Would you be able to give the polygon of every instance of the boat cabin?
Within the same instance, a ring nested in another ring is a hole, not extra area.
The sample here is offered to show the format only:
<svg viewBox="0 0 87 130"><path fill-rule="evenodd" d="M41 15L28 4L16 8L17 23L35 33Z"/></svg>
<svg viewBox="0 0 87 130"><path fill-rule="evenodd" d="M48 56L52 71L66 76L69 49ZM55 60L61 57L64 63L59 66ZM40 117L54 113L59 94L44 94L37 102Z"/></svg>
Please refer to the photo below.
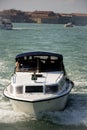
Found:
<svg viewBox="0 0 87 130"><path fill-rule="evenodd" d="M63 71L65 74L65 71L63 63L63 59L62 55L57 54L53 53L43 52L31 52L27 53L24 53L16 56L16 64L15 71L20 72L31 72L29 71L36 72L40 72L38 73L43 72L58 71Z"/></svg>
<svg viewBox="0 0 87 130"><path fill-rule="evenodd" d="M55 93L62 89L63 84L64 86L65 80L65 71L63 63L63 59L62 55L57 54L53 53L43 52L30 52L28 53L24 53L17 55L15 59L16 61L15 73L14 74L12 78L12 84L10 88L12 94L13 93L19 94L32 93ZM16 87L13 87L14 86Z"/></svg>

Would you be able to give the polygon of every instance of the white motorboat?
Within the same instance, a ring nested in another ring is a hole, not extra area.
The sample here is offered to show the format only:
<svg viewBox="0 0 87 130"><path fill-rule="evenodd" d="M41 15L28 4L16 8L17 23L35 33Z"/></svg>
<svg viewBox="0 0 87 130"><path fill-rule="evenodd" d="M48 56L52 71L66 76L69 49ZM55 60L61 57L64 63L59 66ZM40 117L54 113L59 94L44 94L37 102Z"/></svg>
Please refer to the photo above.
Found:
<svg viewBox="0 0 87 130"><path fill-rule="evenodd" d="M0 19L0 28L6 30L12 30L13 28L13 26L10 20L11 19Z"/></svg>
<svg viewBox="0 0 87 130"><path fill-rule="evenodd" d="M62 110L65 108L67 102L68 96L73 86L73 82L68 79L64 68L63 60L63 56L59 54L55 53L48 52L44 52L36 51L38 52L33 52L23 53L16 56L15 61L16 59L16 64L15 71L12 77L11 78L11 82L4 90L4 95L10 99L12 103L13 109L17 111L21 111L37 117L40 113L49 111Z"/></svg>
<svg viewBox="0 0 87 130"><path fill-rule="evenodd" d="M71 22L66 24L65 23L64 27L73 27L73 24Z"/></svg>

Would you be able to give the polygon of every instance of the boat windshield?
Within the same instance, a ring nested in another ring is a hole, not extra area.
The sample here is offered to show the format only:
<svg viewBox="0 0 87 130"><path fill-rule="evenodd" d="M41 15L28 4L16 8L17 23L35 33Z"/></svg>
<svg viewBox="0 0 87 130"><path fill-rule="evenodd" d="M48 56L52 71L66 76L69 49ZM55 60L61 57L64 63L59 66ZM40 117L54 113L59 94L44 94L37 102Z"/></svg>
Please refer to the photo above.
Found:
<svg viewBox="0 0 87 130"><path fill-rule="evenodd" d="M57 71L63 71L64 70L63 63L60 58L53 56L32 56L26 57L26 56L19 59L16 59L16 69L15 67L16 71L22 72L31 71L35 72L33 71L38 72L36 71L40 72L44 72Z"/></svg>

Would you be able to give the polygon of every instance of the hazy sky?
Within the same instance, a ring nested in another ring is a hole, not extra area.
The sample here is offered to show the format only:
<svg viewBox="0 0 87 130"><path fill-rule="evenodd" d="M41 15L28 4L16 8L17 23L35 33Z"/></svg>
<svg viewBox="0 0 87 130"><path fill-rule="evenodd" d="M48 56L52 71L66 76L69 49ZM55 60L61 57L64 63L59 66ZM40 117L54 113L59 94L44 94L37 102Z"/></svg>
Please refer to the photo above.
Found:
<svg viewBox="0 0 87 130"><path fill-rule="evenodd" d="M73 12L80 13L87 13L87 0L0 0L0 10L9 9L16 9L24 11L33 11L37 10L42 11L40 10L46 11L50 11L66 13L75 13Z"/></svg>

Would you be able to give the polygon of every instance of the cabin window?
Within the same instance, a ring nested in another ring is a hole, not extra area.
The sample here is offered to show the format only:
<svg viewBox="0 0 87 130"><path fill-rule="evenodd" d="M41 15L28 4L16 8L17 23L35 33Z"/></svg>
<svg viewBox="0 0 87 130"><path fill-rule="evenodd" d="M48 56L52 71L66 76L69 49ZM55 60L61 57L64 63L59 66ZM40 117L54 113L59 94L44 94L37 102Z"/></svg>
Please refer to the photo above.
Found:
<svg viewBox="0 0 87 130"><path fill-rule="evenodd" d="M63 77L62 79L59 83L60 86L63 86L65 83L65 79Z"/></svg>
<svg viewBox="0 0 87 130"><path fill-rule="evenodd" d="M16 93L18 94L22 94L23 92L23 86L19 86L17 87L16 88Z"/></svg>
<svg viewBox="0 0 87 130"><path fill-rule="evenodd" d="M49 92L54 93L58 91L58 84L54 85L46 85L46 93L51 93Z"/></svg>
<svg viewBox="0 0 87 130"><path fill-rule="evenodd" d="M26 93L30 93L35 92L33 93L38 92L43 92L43 86L26 86L25 91Z"/></svg>

